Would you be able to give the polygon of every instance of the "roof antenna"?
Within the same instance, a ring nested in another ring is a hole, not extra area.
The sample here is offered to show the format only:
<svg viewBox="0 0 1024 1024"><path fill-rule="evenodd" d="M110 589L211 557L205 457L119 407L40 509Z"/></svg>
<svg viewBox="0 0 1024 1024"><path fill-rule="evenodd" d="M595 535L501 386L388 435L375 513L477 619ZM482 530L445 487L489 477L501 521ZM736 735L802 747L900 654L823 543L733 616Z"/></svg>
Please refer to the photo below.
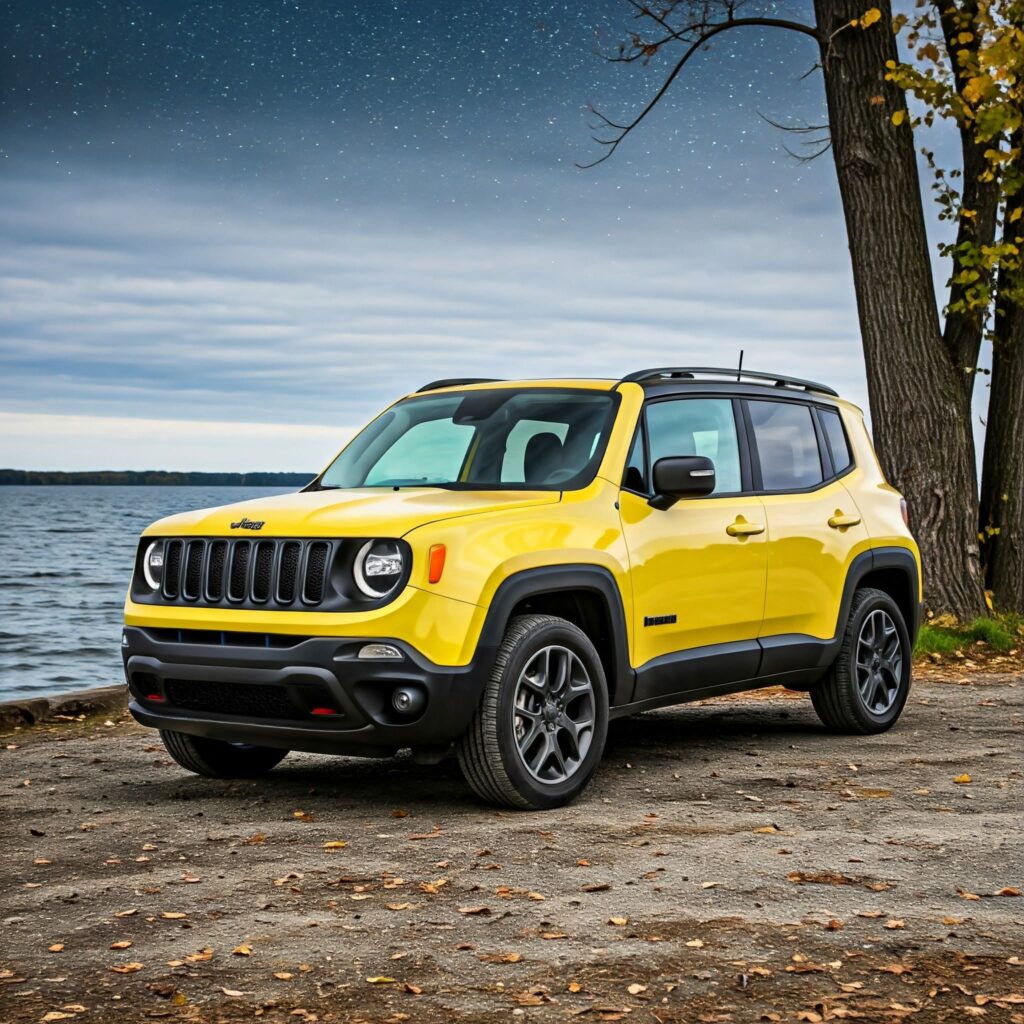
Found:
<svg viewBox="0 0 1024 1024"><path fill-rule="evenodd" d="M737 372L737 382L739 382L741 377L744 354L744 350L741 349L739 357L739 360Z"/></svg>

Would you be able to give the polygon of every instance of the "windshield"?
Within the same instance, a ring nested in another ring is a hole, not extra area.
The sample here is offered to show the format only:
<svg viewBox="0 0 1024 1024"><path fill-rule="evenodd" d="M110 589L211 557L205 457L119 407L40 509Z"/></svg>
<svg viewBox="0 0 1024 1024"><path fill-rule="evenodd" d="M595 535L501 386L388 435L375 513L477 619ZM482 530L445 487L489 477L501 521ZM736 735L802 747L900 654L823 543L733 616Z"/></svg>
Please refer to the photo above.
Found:
<svg viewBox="0 0 1024 1024"><path fill-rule="evenodd" d="M524 391L493 389L410 398L396 404L361 431L322 475L318 488L352 488L422 486L470 489L571 489L585 485L594 476L604 449L618 397L606 392L540 388Z"/></svg>

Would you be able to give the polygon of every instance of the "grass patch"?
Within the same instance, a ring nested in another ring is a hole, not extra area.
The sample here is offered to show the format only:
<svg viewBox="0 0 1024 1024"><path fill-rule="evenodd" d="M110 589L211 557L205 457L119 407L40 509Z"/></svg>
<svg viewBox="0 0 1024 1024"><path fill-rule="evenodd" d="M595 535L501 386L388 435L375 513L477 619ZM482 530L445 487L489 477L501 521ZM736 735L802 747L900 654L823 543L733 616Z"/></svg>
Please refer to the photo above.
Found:
<svg viewBox="0 0 1024 1024"><path fill-rule="evenodd" d="M949 655L980 642L995 652L1005 652L1021 644L1024 633L1024 616L1011 614L987 618L979 618L970 623L961 624L943 617L931 623L926 622L922 625L915 648L915 655Z"/></svg>

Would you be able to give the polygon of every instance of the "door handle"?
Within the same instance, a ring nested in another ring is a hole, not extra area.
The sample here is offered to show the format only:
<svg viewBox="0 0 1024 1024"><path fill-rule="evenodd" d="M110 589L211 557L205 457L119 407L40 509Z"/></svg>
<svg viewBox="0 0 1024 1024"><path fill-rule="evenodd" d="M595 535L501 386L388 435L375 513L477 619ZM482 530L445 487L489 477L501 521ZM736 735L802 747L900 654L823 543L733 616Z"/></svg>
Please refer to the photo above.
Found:
<svg viewBox="0 0 1024 1024"><path fill-rule="evenodd" d="M847 527L855 526L861 523L861 517L858 515L846 515L838 508L834 515L827 520L829 527L836 529L841 529Z"/></svg>
<svg viewBox="0 0 1024 1024"><path fill-rule="evenodd" d="M765 528L764 524L750 522L746 521L742 516L738 516L735 522L729 524L726 528L726 532L729 536L736 537L740 537L760 534L764 532Z"/></svg>

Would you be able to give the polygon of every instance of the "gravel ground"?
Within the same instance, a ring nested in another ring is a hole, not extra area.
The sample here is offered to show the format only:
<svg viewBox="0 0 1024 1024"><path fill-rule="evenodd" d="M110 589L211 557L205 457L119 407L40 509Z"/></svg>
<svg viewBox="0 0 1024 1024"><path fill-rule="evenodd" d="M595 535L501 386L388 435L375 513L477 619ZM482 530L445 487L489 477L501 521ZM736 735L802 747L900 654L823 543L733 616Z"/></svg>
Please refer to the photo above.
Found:
<svg viewBox="0 0 1024 1024"><path fill-rule="evenodd" d="M604 764L582 800L567 809L544 813L499 812L475 801L452 763L425 769L407 760L371 761L293 754L264 781L226 782L191 778L170 761L154 735L119 716L9 731L0 742L0 886L0 1021L334 1021L622 1020L650 1022L952 1020L1024 1021L1024 744L1024 675L973 675L970 686L935 679L918 683L898 728L878 738L832 737L821 730L805 696L775 691L694 705L614 723Z"/></svg>

